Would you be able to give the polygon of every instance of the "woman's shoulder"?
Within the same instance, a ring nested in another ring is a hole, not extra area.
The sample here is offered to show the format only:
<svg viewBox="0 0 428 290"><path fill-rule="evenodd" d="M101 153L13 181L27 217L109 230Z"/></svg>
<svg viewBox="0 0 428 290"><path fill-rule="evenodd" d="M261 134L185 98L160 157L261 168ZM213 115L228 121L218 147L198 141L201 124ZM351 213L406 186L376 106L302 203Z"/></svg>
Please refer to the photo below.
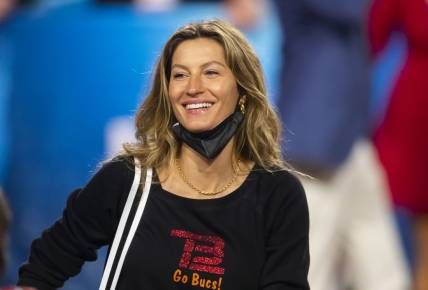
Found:
<svg viewBox="0 0 428 290"><path fill-rule="evenodd" d="M258 207L265 217L267 224L273 225L279 220L285 221L289 216L296 215L300 216L303 222L308 220L308 209L306 195L303 187L298 177L298 173L292 170L283 169L277 170L270 170L260 169L255 172L257 175L254 186L251 187L256 189L254 196L256 196L256 206Z"/></svg>
<svg viewBox="0 0 428 290"><path fill-rule="evenodd" d="M99 164L92 177L87 183L83 189L84 192L89 192L91 195L99 193L102 197L103 196L110 192L115 195L120 192L125 191L130 187L133 179L135 169L134 168L134 162L132 157L126 156L117 156Z"/></svg>
<svg viewBox="0 0 428 290"><path fill-rule="evenodd" d="M100 163L99 168L99 170L116 171L134 171L135 165L134 157L129 155L117 155L113 157Z"/></svg>
<svg viewBox="0 0 428 290"><path fill-rule="evenodd" d="M124 206L134 178L134 167L132 157L117 156L100 164L94 175L90 179L83 188L74 191L69 197L67 204L67 211L73 212L77 215L100 220L100 223L105 223L109 232L114 232L113 230L120 217L121 212ZM113 220L113 223L105 222Z"/></svg>
<svg viewBox="0 0 428 290"><path fill-rule="evenodd" d="M298 173L290 169L281 169L269 170L258 167L253 168L253 182L255 182L253 188L257 188L258 201L259 199L265 203L286 203L297 200L306 199L305 193L302 185L298 177Z"/></svg>
<svg viewBox="0 0 428 290"><path fill-rule="evenodd" d="M302 188L301 182L298 177L299 173L291 169L265 169L261 167L256 166L253 170L258 177L261 183L265 184L271 187L279 187L277 186L288 188Z"/></svg>
<svg viewBox="0 0 428 290"><path fill-rule="evenodd" d="M127 179L134 174L135 170L135 164L133 156L123 155L118 155L114 157L104 161L100 162L95 171L93 178L97 179L108 180L112 180L116 181L119 179L125 178Z"/></svg>

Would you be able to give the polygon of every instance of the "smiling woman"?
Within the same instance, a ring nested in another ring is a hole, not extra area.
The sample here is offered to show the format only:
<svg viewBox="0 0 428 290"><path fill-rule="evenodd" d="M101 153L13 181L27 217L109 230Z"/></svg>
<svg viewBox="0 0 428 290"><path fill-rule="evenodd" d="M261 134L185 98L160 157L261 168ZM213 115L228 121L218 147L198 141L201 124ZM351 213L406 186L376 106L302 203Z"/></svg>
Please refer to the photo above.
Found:
<svg viewBox="0 0 428 290"><path fill-rule="evenodd" d="M200 132L210 130L214 128L235 111L239 96L236 80L230 68L227 66L222 46L215 41L207 38L201 38L181 43L177 48L173 56L171 74L169 88L169 95L174 114L178 122L192 132Z"/></svg>
<svg viewBox="0 0 428 290"><path fill-rule="evenodd" d="M105 164L84 189L71 193L63 218L33 243L29 261L20 270L20 284L48 290L60 288L67 278L78 273L83 261L96 259L96 249L103 245L109 245L110 251L100 289L219 289L228 290L309 289L307 278L309 264L308 241L308 210L304 192L299 182L288 170L281 156L279 119L268 102L260 63L253 50L240 32L225 22L215 20L186 25L175 32L167 42L156 68L151 90L136 114L136 143L124 145L125 152Z"/></svg>

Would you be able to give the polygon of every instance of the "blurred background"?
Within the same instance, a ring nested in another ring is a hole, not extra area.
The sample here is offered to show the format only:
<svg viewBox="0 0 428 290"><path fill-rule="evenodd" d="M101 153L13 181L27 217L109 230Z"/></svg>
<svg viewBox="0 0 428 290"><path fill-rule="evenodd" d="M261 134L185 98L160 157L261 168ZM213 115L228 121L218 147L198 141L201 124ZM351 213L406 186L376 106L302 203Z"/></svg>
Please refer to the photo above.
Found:
<svg viewBox="0 0 428 290"><path fill-rule="evenodd" d="M61 216L68 193L84 185L93 174L100 162L108 158L120 149L121 142L133 140L133 114L149 88L152 68L167 38L180 26L192 21L215 18L227 19L241 28L261 58L269 91L269 99L280 111L279 100L286 97L281 92L281 72L285 67L283 49L287 42L287 34L282 28L281 4L255 0L258 9L245 12L245 3L234 7L233 1L206 1L142 0L138 1L52 0L0 0L0 184L12 210L12 220L9 230L9 240L6 250L6 270L0 285L10 285L16 283L19 267L28 257L31 241ZM382 121L388 106L391 93L404 64L407 52L405 36L398 31L389 37L385 48L371 59L368 75L370 82L368 110L370 128L367 134L371 136ZM406 267L411 269L415 259L412 229L413 212L404 207L392 206L394 228L400 238L400 248L405 254ZM71 278L63 289L97 289L100 280L106 249L101 249L97 262L86 264L78 277ZM293 135L286 130L285 135L287 142L293 142Z"/></svg>

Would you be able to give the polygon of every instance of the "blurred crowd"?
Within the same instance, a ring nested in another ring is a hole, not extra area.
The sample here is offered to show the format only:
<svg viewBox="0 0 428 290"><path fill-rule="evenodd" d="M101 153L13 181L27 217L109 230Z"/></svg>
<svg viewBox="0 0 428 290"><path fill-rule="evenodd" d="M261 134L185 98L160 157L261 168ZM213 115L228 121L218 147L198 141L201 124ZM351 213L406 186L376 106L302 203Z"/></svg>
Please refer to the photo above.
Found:
<svg viewBox="0 0 428 290"><path fill-rule="evenodd" d="M297 170L307 193L311 220L310 238L311 264L309 278L312 290L350 289L359 290L428 290L428 150L428 45L428 0L276 0L271 3L261 0L194 1L162 0L96 0L100 6L114 3L132 4L147 11L168 9L196 2L217 2L225 7L226 18L246 32L251 32L266 15L266 6L271 4L277 14L284 41L281 47L281 70L278 77L277 106L284 124L284 154L290 165ZM372 111L372 67L385 52L391 37L396 32L405 37L406 51L403 62L390 86L383 110L373 118ZM7 114L6 101L7 73L0 67L0 140L6 135ZM15 7L40 4L35 1L0 0L0 31ZM1 205L0 228L0 270L3 269L6 227L9 215L7 207ZM397 209L404 209L412 217L408 227L411 238L400 235L395 218ZM0 187L7 175L7 145L1 141ZM411 241L415 259L409 259L404 250L403 243L406 239ZM0 56L0 65L7 62ZM14 192L6 192L7 197Z"/></svg>

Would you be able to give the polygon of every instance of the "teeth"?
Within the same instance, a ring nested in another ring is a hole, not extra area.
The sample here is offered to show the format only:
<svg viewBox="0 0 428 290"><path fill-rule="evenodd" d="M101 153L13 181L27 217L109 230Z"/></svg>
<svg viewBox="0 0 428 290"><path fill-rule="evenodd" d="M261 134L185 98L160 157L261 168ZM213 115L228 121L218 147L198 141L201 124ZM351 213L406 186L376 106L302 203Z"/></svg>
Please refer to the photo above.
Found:
<svg viewBox="0 0 428 290"><path fill-rule="evenodd" d="M188 104L184 107L189 110L190 109L191 109L208 108L212 106L212 104L210 103L198 103L194 104Z"/></svg>

